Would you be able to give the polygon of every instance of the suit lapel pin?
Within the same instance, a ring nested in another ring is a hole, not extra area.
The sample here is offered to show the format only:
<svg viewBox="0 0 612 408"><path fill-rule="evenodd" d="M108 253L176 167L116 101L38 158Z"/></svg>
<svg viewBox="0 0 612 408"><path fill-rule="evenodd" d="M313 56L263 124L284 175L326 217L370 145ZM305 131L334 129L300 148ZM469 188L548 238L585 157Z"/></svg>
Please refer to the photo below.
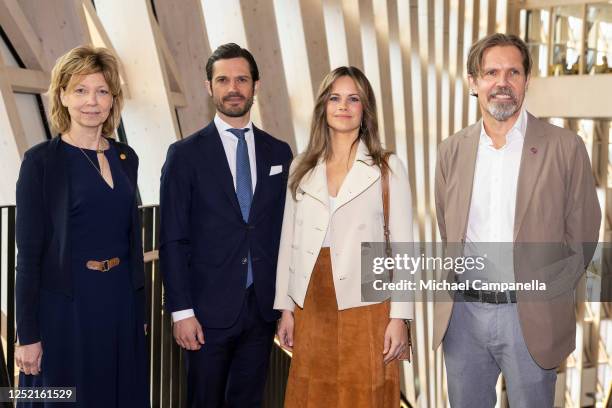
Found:
<svg viewBox="0 0 612 408"><path fill-rule="evenodd" d="M531 146L530 151L532 154L536 154L538 151L536 147L532 147Z"/></svg>
<svg viewBox="0 0 612 408"><path fill-rule="evenodd" d="M122 160L126 160L127 156L123 153L120 154L120 159Z"/></svg>

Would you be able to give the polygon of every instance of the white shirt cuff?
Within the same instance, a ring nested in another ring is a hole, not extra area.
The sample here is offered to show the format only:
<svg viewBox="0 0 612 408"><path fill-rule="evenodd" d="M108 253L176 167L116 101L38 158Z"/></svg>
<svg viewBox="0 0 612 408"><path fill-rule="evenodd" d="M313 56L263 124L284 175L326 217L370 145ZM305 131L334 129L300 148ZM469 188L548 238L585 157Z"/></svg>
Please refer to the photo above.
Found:
<svg viewBox="0 0 612 408"><path fill-rule="evenodd" d="M195 316L194 311L193 309L184 309L186 310L175 311L177 312L172 312L172 319L175 323L178 321L191 317Z"/></svg>

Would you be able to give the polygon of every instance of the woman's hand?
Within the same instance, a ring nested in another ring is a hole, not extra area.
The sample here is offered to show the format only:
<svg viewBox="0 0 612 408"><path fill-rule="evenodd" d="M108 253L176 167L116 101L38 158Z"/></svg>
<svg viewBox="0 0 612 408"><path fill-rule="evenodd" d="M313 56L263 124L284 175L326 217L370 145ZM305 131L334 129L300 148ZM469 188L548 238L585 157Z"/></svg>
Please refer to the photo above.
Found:
<svg viewBox="0 0 612 408"><path fill-rule="evenodd" d="M40 340L39 342L27 345L21 345L16 347L15 354L15 361L20 370L27 375L38 375L41 370L42 346Z"/></svg>
<svg viewBox="0 0 612 408"><path fill-rule="evenodd" d="M281 318L278 323L277 331L277 335L279 339L281 347L289 351L293 351L293 341L294 319L293 312L287 310L283 310Z"/></svg>
<svg viewBox="0 0 612 408"><path fill-rule="evenodd" d="M406 325L402 319L391 318L385 331L384 340L384 348L383 352L384 358L384 363L387 364L394 360L399 358L406 350L408 346L408 332Z"/></svg>

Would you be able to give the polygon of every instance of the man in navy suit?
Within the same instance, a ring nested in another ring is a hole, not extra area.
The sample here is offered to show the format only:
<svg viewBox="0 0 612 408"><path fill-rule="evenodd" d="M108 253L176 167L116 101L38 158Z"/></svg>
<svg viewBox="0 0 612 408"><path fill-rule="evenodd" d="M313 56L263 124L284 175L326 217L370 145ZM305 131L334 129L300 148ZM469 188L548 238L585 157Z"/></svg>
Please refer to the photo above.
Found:
<svg viewBox="0 0 612 408"><path fill-rule="evenodd" d="M165 309L172 314L174 336L178 344L187 351L189 407L260 407L278 312L273 310L276 266L289 165L292 158L290 146L257 128L250 121L250 109L259 86L259 73L255 60L249 51L231 43L218 47L207 61L207 87L217 109L214 121L193 135L171 145L162 171L161 184L161 229L160 258L165 287Z"/></svg>

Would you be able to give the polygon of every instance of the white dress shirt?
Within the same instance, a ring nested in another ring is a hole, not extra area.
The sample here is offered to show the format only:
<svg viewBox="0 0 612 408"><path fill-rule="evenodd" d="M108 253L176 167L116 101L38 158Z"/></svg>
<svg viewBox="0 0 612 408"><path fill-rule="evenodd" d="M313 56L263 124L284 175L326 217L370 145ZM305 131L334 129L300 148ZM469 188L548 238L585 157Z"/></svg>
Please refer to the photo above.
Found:
<svg viewBox="0 0 612 408"><path fill-rule="evenodd" d="M514 236L514 224L518 177L527 124L527 112L523 108L517 120L506 136L506 144L499 149L495 148L492 140L487 134L482 123L474 174L473 185L466 236L469 252L475 250L475 254L487 253L487 281L513 281L514 277L511 245L497 243L512 243ZM482 272L481 276L473 275L468 278L483 279ZM477 249L478 244L486 243Z"/></svg>
<svg viewBox="0 0 612 408"><path fill-rule="evenodd" d="M216 114L214 118L214 122L220 137L226 155L227 161L232 175L234 186L236 190L236 159L238 142L238 138L232 133L227 130L234 128L224 121ZM255 148L255 144L252 121L249 121L247 125L243 127L249 129L245 134L245 138L248 150L252 184L252 190L254 194L257 178ZM178 311L172 313L172 318L174 322L188 318L195 315L193 309L186 309Z"/></svg>

